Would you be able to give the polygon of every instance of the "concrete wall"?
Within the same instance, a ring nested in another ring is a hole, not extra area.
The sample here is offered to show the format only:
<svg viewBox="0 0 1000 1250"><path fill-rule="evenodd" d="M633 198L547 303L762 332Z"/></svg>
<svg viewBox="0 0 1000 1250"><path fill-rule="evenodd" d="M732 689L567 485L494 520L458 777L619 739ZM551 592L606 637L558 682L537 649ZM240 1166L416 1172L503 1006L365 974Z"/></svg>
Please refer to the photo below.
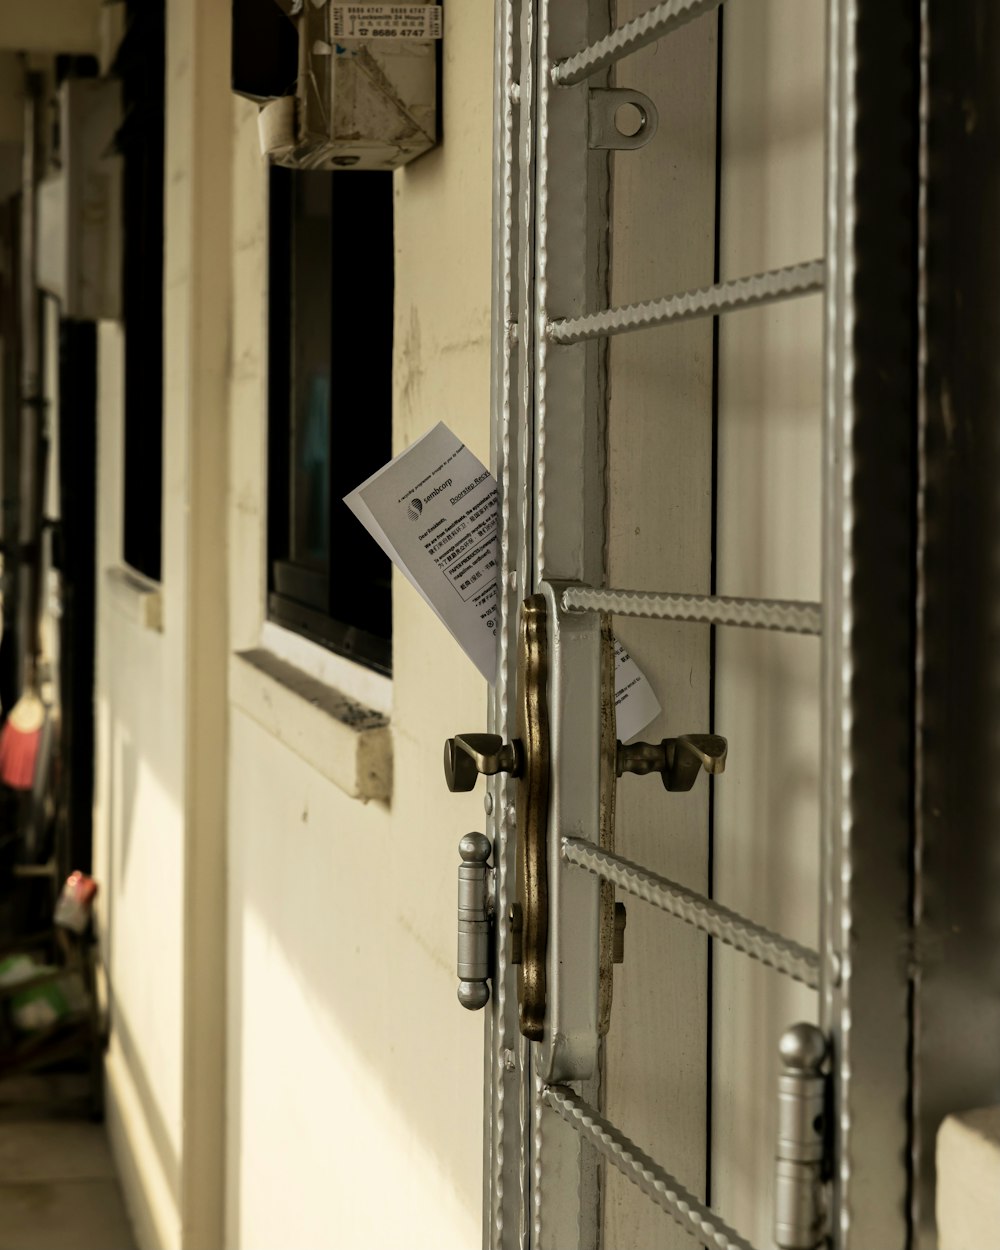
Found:
<svg viewBox="0 0 1000 1250"><path fill-rule="evenodd" d="M230 740L227 1244L241 1247L302 1245L469 1247L479 1242L482 1020L461 1011L455 999L455 874L458 836L482 821L481 797L448 795L440 768L441 743L447 734L485 723L485 688L472 667L406 583L394 582L394 675L391 684L320 660L309 646L262 627L264 534L266 172L257 154L256 109L238 101L235 112L233 362L230 458L230 577L232 649L277 649L306 671L325 672L347 692L389 714L392 784L388 802L351 797L337 757L362 749L359 735L328 726L331 755L315 757L297 738L298 722L310 709L289 703L274 670L238 657L231 664L233 699ZM489 446L490 155L492 22L487 7L451 6L445 19L444 145L395 176L396 244L394 449L400 450L440 418L486 460ZM364 391L350 384L347 394L360 402Z"/></svg>
<svg viewBox="0 0 1000 1250"><path fill-rule="evenodd" d="M109 887L103 913L112 1006L112 1041L108 1061L109 1122L141 1240L146 1245L216 1245L221 1231L225 900L223 884L226 724L225 690L226 602L218 592L225 570L225 487L231 251L229 214L213 210L229 200L231 102L226 79L228 25L226 4L170 0L168 18L164 295L164 471L162 584L153 587L121 568L122 342L120 329L103 325L100 336L99 503L98 781L95 859Z"/></svg>
<svg viewBox="0 0 1000 1250"><path fill-rule="evenodd" d="M95 867L104 884L101 918L112 996L112 1041L108 1059L109 1125L142 1246L471 1246L480 1240L482 1019L462 1012L455 999L455 876L458 836L482 821L481 798L448 795L439 764L443 737L485 723L484 683L408 586L394 585L395 678L383 681L264 623L265 455L266 169L257 152L256 109L228 92L228 0L169 0L165 291L164 552L162 584L149 585L121 567L121 330L106 324L100 330L98 782ZM397 451L442 418L486 460L489 446L490 169L492 21L488 6L452 6L446 17L443 147L396 175L396 331L394 443ZM388 729L356 733L317 688L336 689L387 716ZM386 798L365 799L372 770L393 779Z"/></svg>

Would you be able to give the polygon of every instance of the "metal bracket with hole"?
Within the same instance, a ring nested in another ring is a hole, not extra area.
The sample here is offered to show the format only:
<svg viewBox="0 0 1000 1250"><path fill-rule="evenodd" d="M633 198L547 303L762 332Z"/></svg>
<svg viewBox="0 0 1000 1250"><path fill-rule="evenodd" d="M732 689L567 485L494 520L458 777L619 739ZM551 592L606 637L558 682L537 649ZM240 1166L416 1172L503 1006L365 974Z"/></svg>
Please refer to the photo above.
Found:
<svg viewBox="0 0 1000 1250"><path fill-rule="evenodd" d="M589 148L600 150L631 150L643 147L654 137L658 126L658 113L651 99L641 92L623 88L608 89L592 89L589 93Z"/></svg>

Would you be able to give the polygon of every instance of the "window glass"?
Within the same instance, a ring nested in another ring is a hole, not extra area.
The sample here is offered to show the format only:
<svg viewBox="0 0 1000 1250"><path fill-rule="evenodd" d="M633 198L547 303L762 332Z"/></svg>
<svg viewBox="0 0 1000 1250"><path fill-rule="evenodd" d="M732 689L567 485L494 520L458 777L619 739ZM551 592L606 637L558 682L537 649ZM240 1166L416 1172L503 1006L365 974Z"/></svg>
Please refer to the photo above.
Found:
<svg viewBox="0 0 1000 1250"><path fill-rule="evenodd" d="M391 173L296 171L274 168L271 174L269 332L269 618L385 673L391 669L391 565L367 538L342 500L349 491L391 458L392 402L393 263L392 177Z"/></svg>

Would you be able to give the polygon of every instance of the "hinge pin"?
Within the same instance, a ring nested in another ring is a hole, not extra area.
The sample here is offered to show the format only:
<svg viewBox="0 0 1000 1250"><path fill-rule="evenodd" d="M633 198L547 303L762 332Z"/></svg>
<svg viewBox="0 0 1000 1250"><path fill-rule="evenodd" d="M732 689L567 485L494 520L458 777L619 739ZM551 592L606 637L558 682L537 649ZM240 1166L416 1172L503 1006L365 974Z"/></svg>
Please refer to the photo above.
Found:
<svg viewBox="0 0 1000 1250"><path fill-rule="evenodd" d="M472 832L460 839L459 852L462 860L458 872L458 935L457 968L459 981L458 999L469 1010L478 1010L485 1006L490 996L488 981L490 973L490 922L488 912L488 861L491 851L490 840L478 832Z"/></svg>
<svg viewBox="0 0 1000 1250"><path fill-rule="evenodd" d="M783 1067L778 1082L778 1124L776 1168L774 1239L779 1250L815 1250L823 1241L825 1216L823 1196L824 1162L827 1138L825 1123L827 1079L822 1070L827 1053L826 1037L814 1024L799 1023L786 1030L778 1043Z"/></svg>

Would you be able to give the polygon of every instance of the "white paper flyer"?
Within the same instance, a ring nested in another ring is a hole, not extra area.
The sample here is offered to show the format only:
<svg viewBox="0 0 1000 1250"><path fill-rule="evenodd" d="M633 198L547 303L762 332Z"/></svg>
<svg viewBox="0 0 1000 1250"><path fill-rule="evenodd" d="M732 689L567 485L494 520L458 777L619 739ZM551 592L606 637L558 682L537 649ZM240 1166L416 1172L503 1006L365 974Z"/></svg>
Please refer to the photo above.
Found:
<svg viewBox="0 0 1000 1250"><path fill-rule="evenodd" d="M496 481L488 470L444 424L440 423L344 498L348 506L451 633L489 683L496 679L496 634L499 602L498 497ZM616 712L619 737L624 741L638 733L661 711L651 687L622 645L615 642Z"/></svg>
<svg viewBox="0 0 1000 1250"><path fill-rule="evenodd" d="M659 715L661 706L650 684L622 643L615 637L615 695L617 736L622 742L626 742L641 731Z"/></svg>

